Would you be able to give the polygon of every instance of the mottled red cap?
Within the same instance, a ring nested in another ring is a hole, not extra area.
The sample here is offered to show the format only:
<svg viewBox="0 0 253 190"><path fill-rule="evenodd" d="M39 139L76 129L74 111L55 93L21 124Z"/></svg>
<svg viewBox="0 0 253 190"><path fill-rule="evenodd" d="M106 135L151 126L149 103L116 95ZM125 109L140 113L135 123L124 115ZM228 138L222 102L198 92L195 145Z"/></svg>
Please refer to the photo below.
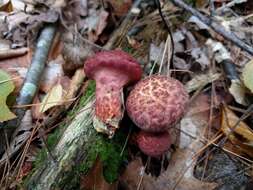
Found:
<svg viewBox="0 0 253 190"><path fill-rule="evenodd" d="M154 157L158 157L164 154L170 148L171 144L170 135L168 132L156 133L151 133L143 131L140 131L138 135L137 136L137 142L138 146L143 153L149 156Z"/></svg>
<svg viewBox="0 0 253 190"><path fill-rule="evenodd" d="M188 95L182 83L177 80L170 77L159 75L153 75L142 80L137 83L134 88L130 93L127 99L126 106L127 111L129 116L138 127L146 131L151 132L161 132L167 130L171 126L177 122L183 115L186 109L188 100Z"/></svg>
<svg viewBox="0 0 253 190"><path fill-rule="evenodd" d="M91 58L87 59L84 65L84 70L86 74L89 78L95 79L95 76L96 72L104 68L108 69L109 68L116 71L116 72L120 72L128 76L128 83L140 80L141 79L142 71L140 66L138 62L132 57L128 54L123 51L119 50L114 50L110 51L105 51L97 53L93 56Z"/></svg>

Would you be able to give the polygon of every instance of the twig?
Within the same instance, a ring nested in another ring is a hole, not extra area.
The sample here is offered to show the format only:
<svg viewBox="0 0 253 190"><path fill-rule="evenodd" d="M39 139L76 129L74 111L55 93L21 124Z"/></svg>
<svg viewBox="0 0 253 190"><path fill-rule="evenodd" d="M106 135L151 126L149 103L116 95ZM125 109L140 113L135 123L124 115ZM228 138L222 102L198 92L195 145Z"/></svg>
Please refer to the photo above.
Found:
<svg viewBox="0 0 253 190"><path fill-rule="evenodd" d="M215 11L219 13L221 12L228 8L232 7L237 4L242 3L247 1L248 0L243 0L237 1L239 0L234 0L220 7Z"/></svg>
<svg viewBox="0 0 253 190"><path fill-rule="evenodd" d="M233 33L231 31L227 31L223 26L215 22L211 19L206 16L205 16L199 12L199 11L188 5L183 1L181 0L172 0L172 1L175 5L184 9L189 12L193 15L200 19L202 22L209 26L216 32L221 35L226 39L232 42L243 50L246 51L252 55L253 55L253 48L249 45L244 42L240 39Z"/></svg>
<svg viewBox="0 0 253 190"><path fill-rule="evenodd" d="M24 48L26 47L22 48L14 49L0 50L0 59L4 59L9 58L20 56L26 54L28 52L28 48Z"/></svg>
<svg viewBox="0 0 253 190"><path fill-rule="evenodd" d="M55 34L56 28L56 26L52 24L48 24L43 28L39 36L38 41L36 45L36 49L29 69L26 75L26 78L17 100L17 105L23 105L30 104L32 101L37 90L40 79L41 76L45 66L50 48ZM26 109L27 108L24 108L20 109L16 109L13 111L17 114L17 118L4 123L0 123L0 128L6 128L3 130L7 130L8 137L12 134L14 129L18 130L19 125L25 113ZM0 148L0 153L4 152L2 147L0 147Z"/></svg>

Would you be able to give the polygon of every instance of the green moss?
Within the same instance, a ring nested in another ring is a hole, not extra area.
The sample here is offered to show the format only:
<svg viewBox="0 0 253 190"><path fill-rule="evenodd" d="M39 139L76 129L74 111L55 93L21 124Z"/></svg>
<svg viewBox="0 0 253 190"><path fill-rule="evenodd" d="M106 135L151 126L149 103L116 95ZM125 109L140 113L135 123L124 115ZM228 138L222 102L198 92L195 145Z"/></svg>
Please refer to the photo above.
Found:
<svg viewBox="0 0 253 190"><path fill-rule="evenodd" d="M90 145L89 152L87 153L86 160L78 166L76 166L76 170L77 170L81 173L86 174L93 165L97 157L99 157L103 164L103 173L106 181L110 183L114 181L118 178L119 172L120 167L123 161L127 159L127 155L125 150L121 156L120 154L123 148L126 137L125 133L121 130L120 130L118 131L117 131L113 139L108 139L108 137L101 134L96 134L96 142L95 142Z"/></svg>
<svg viewBox="0 0 253 190"><path fill-rule="evenodd" d="M196 2L196 0L187 0L184 2L193 6L195 6Z"/></svg>
<svg viewBox="0 0 253 190"><path fill-rule="evenodd" d="M79 103L77 107L69 112L67 116L69 118L73 118L78 111L84 106L88 99L90 97L94 94L95 88L95 81L90 81L86 90L84 94L81 98ZM53 131L55 132L50 133L47 138L47 145L49 148L50 149L56 145L60 138L63 132L67 125L66 124L62 124L64 125L61 125L57 128ZM34 168L38 167L43 161L47 159L48 153L47 155L48 150L46 148L42 148L36 157L36 159L34 163Z"/></svg>
<svg viewBox="0 0 253 190"><path fill-rule="evenodd" d="M126 53L133 54L135 51L135 49L129 46L125 46L127 47L123 47L123 51L128 52Z"/></svg>
<svg viewBox="0 0 253 190"><path fill-rule="evenodd" d="M120 154L124 145L126 137L126 133L122 131L122 129L118 130L115 135L113 139L108 139L108 137L101 134L96 133L93 128L95 137L90 139L96 139L96 142L91 142L89 145L88 152L85 153L85 158L82 162L77 165L73 166L70 171L66 171L66 174L60 183L61 185L57 187L61 187L61 186L65 189L79 189L80 181L80 176L88 173L89 170L93 165L97 157L99 157L103 164L103 168L104 176L107 182L112 182L116 180L119 174L119 170L122 163L127 157L125 151L121 156ZM91 95L93 95L95 90L95 82L91 80L88 86L77 107L74 108L68 115L68 117L74 117L79 110L84 106ZM48 136L47 141L49 149L55 146L61 136L62 132L67 125L62 125L56 129L53 133ZM35 164L35 168L40 166L41 163L47 159L48 159L48 155L47 151L44 147L39 153L36 159Z"/></svg>
<svg viewBox="0 0 253 190"><path fill-rule="evenodd" d="M120 166L124 160L126 160L126 154L125 150L122 156L120 154L124 145L124 144L126 137L125 133L121 130L120 130L118 131L117 131L113 139L108 139L108 138L101 135L96 144L97 154L102 161L103 165L103 169L105 180L108 182L112 182L116 180L118 176Z"/></svg>

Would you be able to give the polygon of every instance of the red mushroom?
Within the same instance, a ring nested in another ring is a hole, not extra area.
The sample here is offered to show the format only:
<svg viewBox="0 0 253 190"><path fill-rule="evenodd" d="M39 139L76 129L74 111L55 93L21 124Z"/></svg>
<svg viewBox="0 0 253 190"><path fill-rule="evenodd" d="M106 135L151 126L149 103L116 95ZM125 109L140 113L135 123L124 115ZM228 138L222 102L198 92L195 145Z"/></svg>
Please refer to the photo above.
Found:
<svg viewBox="0 0 253 190"><path fill-rule="evenodd" d="M109 133L109 135L113 135L115 128L118 128L119 121L122 119L124 111L123 87L128 84L135 82L141 79L142 70L140 66L136 60L126 53L117 49L112 51L108 51L100 52L96 54L85 62L84 69L85 72L88 77L96 81L96 91L95 114L95 125L103 125L98 127L103 132Z"/></svg>
<svg viewBox="0 0 253 190"><path fill-rule="evenodd" d="M170 77L158 75L153 75L137 83L127 99L126 106L127 111L129 116L138 127L145 131L152 132L161 132L167 130L171 126L177 122L183 115L185 111L188 100L188 95L182 83L177 80Z"/></svg>
<svg viewBox="0 0 253 190"><path fill-rule="evenodd" d="M149 156L154 157L158 157L164 154L170 148L171 144L170 135L168 132L156 133L151 133L143 131L140 131L138 135L137 136L137 142L138 146L143 153Z"/></svg>

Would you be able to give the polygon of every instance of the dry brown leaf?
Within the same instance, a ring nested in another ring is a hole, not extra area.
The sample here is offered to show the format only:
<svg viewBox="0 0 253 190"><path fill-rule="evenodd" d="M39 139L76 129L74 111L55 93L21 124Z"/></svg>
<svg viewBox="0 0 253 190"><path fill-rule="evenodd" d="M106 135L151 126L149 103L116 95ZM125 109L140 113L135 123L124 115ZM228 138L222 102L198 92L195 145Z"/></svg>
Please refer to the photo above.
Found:
<svg viewBox="0 0 253 190"><path fill-rule="evenodd" d="M253 146L252 148L253 140L253 131L245 122L241 121L240 122L234 130L234 132L231 132L232 128L235 126L239 119L239 117L228 108L224 106L222 112L222 119L221 128L222 132L226 135L230 135L228 137L231 142L238 148L246 154L247 154L253 157Z"/></svg>
<svg viewBox="0 0 253 190"><path fill-rule="evenodd" d="M97 41L99 36L103 31L105 28L107 24L107 19L109 15L109 13L103 10L97 15L97 19L95 21L93 18L93 22L95 22L93 27L91 28L90 29L88 33L88 39L93 42Z"/></svg>
<svg viewBox="0 0 253 190"><path fill-rule="evenodd" d="M161 190L202 190L204 189L209 190L213 189L218 185L215 183L210 183L198 180L194 177L193 172L195 165L196 159L193 158L196 152L197 152L204 146L202 137L205 131L205 127L207 126L209 118L208 115L210 104L208 96L204 95L200 95L193 101L189 107L189 110L186 116L182 119L181 124L181 132L180 136L183 136L186 132L190 134L193 138L188 138L184 143L180 137L179 143L179 147L176 152L172 154L172 158L169 161L169 165L165 172L164 172L156 179L149 176L143 172L143 166L141 166L141 161L137 160L129 164L127 169L121 178L122 183L126 186L128 190L136 189L141 180L141 175L143 175L141 184L140 189L147 190L154 190L152 189Z"/></svg>
<svg viewBox="0 0 253 190"><path fill-rule="evenodd" d="M11 0L10 0L6 3L5 4L1 4L1 3L0 1L1 6L0 4L0 11L5 12L12 12L13 10L13 6Z"/></svg>
<svg viewBox="0 0 253 190"><path fill-rule="evenodd" d="M61 33L59 32L57 32L55 36L53 41L52 46L50 49L50 51L48 56L48 60L50 61L56 59L57 59L58 55L59 57L63 49L63 42L61 38Z"/></svg>
<svg viewBox="0 0 253 190"><path fill-rule="evenodd" d="M106 0L106 2L110 3L113 8L113 13L118 16L122 16L126 15L129 9L130 9L133 2L132 0Z"/></svg>
<svg viewBox="0 0 253 190"><path fill-rule="evenodd" d="M204 110L199 108L200 105L203 105L204 109L207 105L209 108L210 104L206 101L208 100L202 96L198 96L189 106L189 110L187 114L181 121L180 127L181 131L179 145L180 148L177 149L175 153L173 153L168 167L164 173L156 180L155 186L162 190L163 189L188 190L194 190L213 189L218 185L215 183L210 183L198 180L194 177L193 173L196 161L198 161L194 157L195 153L197 152L204 146L202 136L204 136L205 130L208 123L208 114L205 113L208 111L201 111L196 112L196 110ZM185 131L191 135L191 138L188 138L187 144L183 142L181 136L185 135Z"/></svg>
<svg viewBox="0 0 253 190"><path fill-rule="evenodd" d="M84 63L85 59L95 53L94 52L92 49L91 45L88 44L83 41L83 39L81 39L80 34L75 34L70 32L66 32L63 37L63 42L64 40L62 54L65 61L63 65L63 67L65 74L72 74L73 72L74 71L79 68L82 68Z"/></svg>
<svg viewBox="0 0 253 190"><path fill-rule="evenodd" d="M29 50L27 54L18 57L6 59L0 60L0 69L4 70L10 74L12 79L14 79L13 81L15 86L15 90L14 92L15 94L19 92L23 83L23 81L26 75L27 70L30 65L32 54L31 50Z"/></svg>
<svg viewBox="0 0 253 190"><path fill-rule="evenodd" d="M119 182L120 180L120 187L122 187L122 189L130 190L134 190L138 189L138 185L141 184L141 190L146 190L151 189L155 190L156 188L153 183L154 183L155 179L150 176L145 174L144 171L144 167L140 158L136 158L136 159L130 162L124 172L120 177Z"/></svg>
<svg viewBox="0 0 253 190"><path fill-rule="evenodd" d="M32 118L35 119L39 119L43 118L44 114L45 113L41 113L39 110L41 101L40 100L38 96L38 94L36 94L33 100L33 104L34 104L31 109L32 114Z"/></svg>
<svg viewBox="0 0 253 190"><path fill-rule="evenodd" d="M231 84L229 88L229 91L234 98L236 102L245 106L249 105L249 103L246 98L246 89L244 85L242 84L240 80L231 80Z"/></svg>
<svg viewBox="0 0 253 190"><path fill-rule="evenodd" d="M57 81L64 76L62 65L64 64L64 60L62 56L60 54L57 58L49 62L45 68L42 75L40 82L40 90L44 92L48 92Z"/></svg>
<svg viewBox="0 0 253 190"><path fill-rule="evenodd" d="M208 84L214 81L219 79L221 76L221 74L219 73L215 73L209 72L205 74L199 74L195 76L189 81L187 82L185 86L188 92L189 93L199 89L199 88L203 87Z"/></svg>
<svg viewBox="0 0 253 190"><path fill-rule="evenodd" d="M64 100L68 101L69 100L75 97L76 94L78 89L79 89L82 84L83 80L84 80L85 76L83 69L78 69L75 73L68 86L68 89L66 89L66 93L64 97ZM66 106L68 107L69 104L67 102Z"/></svg>
<svg viewBox="0 0 253 190"><path fill-rule="evenodd" d="M91 169L90 169L88 174L84 176L81 176L80 187L80 189L91 190L97 189L98 190L117 190L117 183L114 183L110 184L106 182L103 176L103 167L102 163L98 157Z"/></svg>

